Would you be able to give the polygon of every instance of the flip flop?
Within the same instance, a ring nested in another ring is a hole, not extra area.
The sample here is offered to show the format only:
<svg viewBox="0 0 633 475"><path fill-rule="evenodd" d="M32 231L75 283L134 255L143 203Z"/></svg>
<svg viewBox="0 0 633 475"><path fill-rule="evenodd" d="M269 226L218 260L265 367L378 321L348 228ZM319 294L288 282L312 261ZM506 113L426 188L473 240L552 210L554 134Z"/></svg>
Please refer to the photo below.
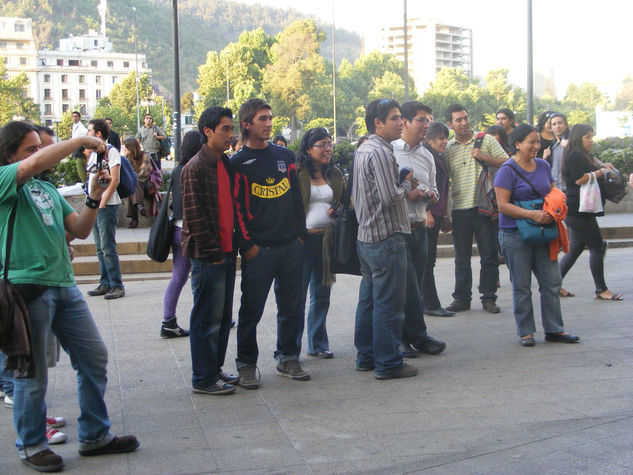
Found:
<svg viewBox="0 0 633 475"><path fill-rule="evenodd" d="M596 294L595 298L596 300L611 301L622 301L623 299L623 295L619 293L615 293L617 294L614 294L610 297L604 297L600 295L602 294Z"/></svg>
<svg viewBox="0 0 633 475"><path fill-rule="evenodd" d="M561 297L574 297L575 295L575 294L566 290L562 288L561 288L559 293Z"/></svg>

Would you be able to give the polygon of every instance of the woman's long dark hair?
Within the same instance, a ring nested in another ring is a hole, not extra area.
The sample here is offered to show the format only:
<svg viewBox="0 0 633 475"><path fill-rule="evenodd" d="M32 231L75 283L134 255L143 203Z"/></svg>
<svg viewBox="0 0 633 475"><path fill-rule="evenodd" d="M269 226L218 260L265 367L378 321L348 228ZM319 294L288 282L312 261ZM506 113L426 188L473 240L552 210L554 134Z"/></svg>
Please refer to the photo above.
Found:
<svg viewBox="0 0 633 475"><path fill-rule="evenodd" d="M199 131L194 129L186 133L183 138L180 151L180 159L179 163L184 165L194 156L199 152L202 147L203 141L203 135Z"/></svg>
<svg viewBox="0 0 633 475"><path fill-rule="evenodd" d="M583 147L582 139L588 132L595 132L592 126L588 124L577 124L572 127L569 137L567 146L564 151L563 158L562 169L566 170L566 158L572 153L577 153L584 157L593 167L597 169L599 168L594 161L591 154Z"/></svg>
<svg viewBox="0 0 633 475"><path fill-rule="evenodd" d="M143 162L143 152L137 139L133 137L124 140L123 144L128 152L128 159L133 166L136 172L138 173Z"/></svg>
<svg viewBox="0 0 633 475"><path fill-rule="evenodd" d="M510 155L512 147L511 148L510 140L506 131L504 127L496 125L492 125L487 129L486 133L493 136L498 135L500 139L500 144L504 151L509 155Z"/></svg>
<svg viewBox="0 0 633 475"><path fill-rule="evenodd" d="M312 178L315 179L315 170L310 156L307 151L312 148L315 143L326 138L331 138L331 136L325 128L318 127L316 128L310 129L303 135L297 153L297 162L303 167L307 168ZM324 178L328 178L332 168L334 166L331 159L327 164L323 165L321 173Z"/></svg>

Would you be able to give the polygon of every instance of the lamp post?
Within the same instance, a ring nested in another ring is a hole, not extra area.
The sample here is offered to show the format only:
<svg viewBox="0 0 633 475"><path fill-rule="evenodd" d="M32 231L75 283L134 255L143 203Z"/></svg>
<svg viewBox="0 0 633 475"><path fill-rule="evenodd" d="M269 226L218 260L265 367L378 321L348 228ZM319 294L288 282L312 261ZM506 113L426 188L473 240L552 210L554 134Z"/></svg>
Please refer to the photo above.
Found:
<svg viewBox="0 0 633 475"><path fill-rule="evenodd" d="M138 39L136 7L134 5L132 8L134 12L134 20L135 42L135 71L136 93L136 98L137 120L137 130L141 129L140 128L140 112L139 89L139 81L140 81L138 69Z"/></svg>
<svg viewBox="0 0 633 475"><path fill-rule="evenodd" d="M337 139L337 126L336 103L336 65L335 42L335 26L334 5L334 1L332 1L332 85L333 107L333 137L335 144Z"/></svg>
<svg viewBox="0 0 633 475"><path fill-rule="evenodd" d="M404 44L404 53L405 85L405 101L409 101L409 82L408 59L408 29L407 6L407 0L404 0L404 22L403 26Z"/></svg>
<svg viewBox="0 0 633 475"><path fill-rule="evenodd" d="M527 84L527 109L526 113L527 115L526 119L528 124L533 125L533 119L534 115L533 110L533 67L532 20L532 0L528 0L527 3L528 8L527 17L527 25L528 29L527 34L527 55L528 63L527 67L528 71Z"/></svg>
<svg viewBox="0 0 633 475"><path fill-rule="evenodd" d="M179 161L180 155L179 157L181 138L181 126L180 83L179 52L179 39L178 16L178 5L177 0L173 0L172 8L173 20L173 30L174 72L174 106L175 130L174 151L175 149L175 161Z"/></svg>

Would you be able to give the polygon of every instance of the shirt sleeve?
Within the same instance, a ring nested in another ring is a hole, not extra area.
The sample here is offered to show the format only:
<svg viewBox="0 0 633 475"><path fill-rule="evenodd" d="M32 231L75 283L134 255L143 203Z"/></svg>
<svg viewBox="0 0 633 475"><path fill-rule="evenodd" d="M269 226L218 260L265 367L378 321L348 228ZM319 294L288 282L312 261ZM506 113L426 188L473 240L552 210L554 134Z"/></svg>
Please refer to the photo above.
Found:
<svg viewBox="0 0 633 475"><path fill-rule="evenodd" d="M511 170L510 166L501 166L495 175L494 186L496 187L512 191L514 187L516 180L516 174Z"/></svg>
<svg viewBox="0 0 633 475"><path fill-rule="evenodd" d="M394 168L395 160L384 156L380 151L376 151L369 162L373 169L375 176L378 194L382 202L389 206L395 202L404 200L407 194L411 189L411 183L405 180L399 185L396 178L397 173Z"/></svg>
<svg viewBox="0 0 633 475"><path fill-rule="evenodd" d="M484 153L485 153L493 158L506 160L509 158L507 154L496 139L490 135L486 134L484 137Z"/></svg>
<svg viewBox="0 0 633 475"><path fill-rule="evenodd" d="M17 171L18 163L15 163L0 167L0 203L3 203L9 200L16 199L18 194L17 183Z"/></svg>
<svg viewBox="0 0 633 475"><path fill-rule="evenodd" d="M581 178L585 173L593 171L593 170L587 160L580 154L576 152L572 152L566 157L564 162L568 177L574 182Z"/></svg>

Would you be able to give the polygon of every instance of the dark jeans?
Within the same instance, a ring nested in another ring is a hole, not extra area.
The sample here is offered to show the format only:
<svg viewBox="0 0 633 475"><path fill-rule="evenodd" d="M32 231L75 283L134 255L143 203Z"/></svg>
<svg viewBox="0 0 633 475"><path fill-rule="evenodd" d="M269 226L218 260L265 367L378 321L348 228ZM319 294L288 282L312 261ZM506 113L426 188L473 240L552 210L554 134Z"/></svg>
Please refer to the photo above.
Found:
<svg viewBox="0 0 633 475"><path fill-rule="evenodd" d="M437 254L437 249L442 217L435 217L435 225L431 228L427 228L427 257L422 286L422 298L426 309L433 310L439 309L441 305L437 291L434 275L434 270Z"/></svg>
<svg viewBox="0 0 633 475"><path fill-rule="evenodd" d="M242 293L237 332L237 353L236 364L238 369L247 365L256 365L259 353L256 334L257 326L262 316L269 291L274 279L274 288L277 306L277 349L274 357L279 361L298 360L299 352L297 338L302 329L301 293L303 246L299 240L294 240L289 244L277 247L260 247L257 255L249 260L242 259L241 267L242 271L241 287Z"/></svg>
<svg viewBox="0 0 633 475"><path fill-rule="evenodd" d="M560 272L563 279L567 274L587 245L590 253L589 261L590 269L594 282L596 292L601 293L608 289L604 276L604 257L606 249L606 244L603 240L601 234L596 218L593 216L566 216L565 222L569 230L570 251L562 257L560 261Z"/></svg>
<svg viewBox="0 0 633 475"><path fill-rule="evenodd" d="M191 278L192 291L194 300L190 320L190 346L192 362L192 386L199 388L203 388L215 383L224 362L231 325L231 312L225 309L232 303L235 274L235 260L233 256L227 256L223 264L215 264L209 259L203 259L191 258L192 271Z"/></svg>
<svg viewBox="0 0 633 475"><path fill-rule="evenodd" d="M97 217L93 226L93 233L100 270L100 285L111 289L116 288L123 288L119 259L116 244L116 229L120 205L106 205L105 208L98 209Z"/></svg>
<svg viewBox="0 0 633 475"><path fill-rule="evenodd" d="M495 233L495 224L490 218L479 214L477 208L462 210L452 210L452 223L453 229L452 234L455 251L455 290L453 294L453 298L461 301L470 302L472 298L472 272L471 263L473 234L476 241L480 257L481 269L480 269L479 290L482 301L487 300L496 301L496 285L498 272L497 237Z"/></svg>
<svg viewBox="0 0 633 475"><path fill-rule="evenodd" d="M159 153L150 153L150 156L152 160L158 169L161 170L162 166L161 159L158 154Z"/></svg>
<svg viewBox="0 0 633 475"><path fill-rule="evenodd" d="M406 292L405 315L402 342L416 345L420 337L427 336L427 328L424 319L424 305L421 293L421 283L423 280L426 264L427 252L427 232L425 227L421 226L413 230L411 234L405 235L407 247L407 275Z"/></svg>

